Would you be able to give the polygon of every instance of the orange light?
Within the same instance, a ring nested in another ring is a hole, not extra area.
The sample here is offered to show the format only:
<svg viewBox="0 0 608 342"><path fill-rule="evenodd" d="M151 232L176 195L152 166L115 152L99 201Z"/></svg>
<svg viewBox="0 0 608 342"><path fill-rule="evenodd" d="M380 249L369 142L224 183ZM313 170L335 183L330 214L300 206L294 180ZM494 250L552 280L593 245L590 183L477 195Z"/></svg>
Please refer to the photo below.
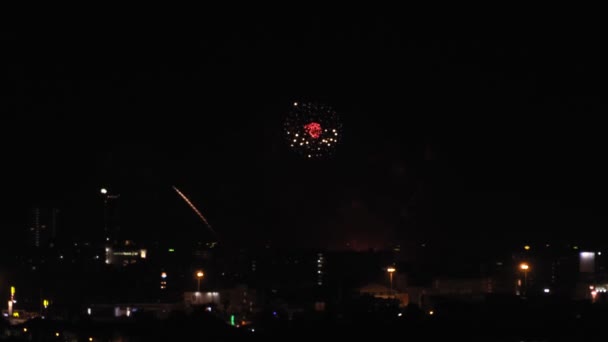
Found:
<svg viewBox="0 0 608 342"><path fill-rule="evenodd" d="M529 250L532 248L528 245L526 245L525 244L524 249L528 251Z"/></svg>
<svg viewBox="0 0 608 342"><path fill-rule="evenodd" d="M527 263L523 263L521 264L520 265L520 269L525 271L529 269L529 265Z"/></svg>
<svg viewBox="0 0 608 342"><path fill-rule="evenodd" d="M393 267L388 267L387 270L388 273L393 273L397 270Z"/></svg>
<svg viewBox="0 0 608 342"><path fill-rule="evenodd" d="M201 271L198 271L196 274L196 275L198 278L202 278L204 275L205 274Z"/></svg>

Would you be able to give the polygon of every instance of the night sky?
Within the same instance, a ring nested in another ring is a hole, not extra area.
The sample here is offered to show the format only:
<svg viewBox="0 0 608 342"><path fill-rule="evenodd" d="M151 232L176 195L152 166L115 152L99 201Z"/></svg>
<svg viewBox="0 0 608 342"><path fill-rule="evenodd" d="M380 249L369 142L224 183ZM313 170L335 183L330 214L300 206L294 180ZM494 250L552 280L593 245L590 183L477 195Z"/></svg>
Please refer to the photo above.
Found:
<svg viewBox="0 0 608 342"><path fill-rule="evenodd" d="M35 205L59 206L63 219L60 234L85 238L101 227L99 187L104 186L121 193L124 231L137 239L186 238L205 229L170 187L176 185L193 200L224 240L243 245L260 245L269 242L280 245L365 248L424 242L441 244L492 242L498 244L571 239L594 240L591 232L606 227L607 183L605 104L606 53L593 36L572 32L543 31L509 35L481 30L473 34L442 31L424 34L395 19L337 20L318 17L255 19L240 16L224 20L162 24L147 22L106 26L81 22L78 26L18 27L0 33L4 57L0 67L0 100L3 179L2 244L27 229L27 209ZM315 101L329 104L340 114L344 138L331 158L311 162L290 151L282 134L282 121L293 101Z"/></svg>

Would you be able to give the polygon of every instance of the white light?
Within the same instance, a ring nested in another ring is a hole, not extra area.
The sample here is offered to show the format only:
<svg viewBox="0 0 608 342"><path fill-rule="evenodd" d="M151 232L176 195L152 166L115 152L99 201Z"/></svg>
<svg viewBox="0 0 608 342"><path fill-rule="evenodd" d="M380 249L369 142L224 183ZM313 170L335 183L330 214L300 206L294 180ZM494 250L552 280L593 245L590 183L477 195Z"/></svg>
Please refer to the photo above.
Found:
<svg viewBox="0 0 608 342"><path fill-rule="evenodd" d="M545 288L544 291L544 293L550 293L550 289L549 288Z"/></svg>
<svg viewBox="0 0 608 342"><path fill-rule="evenodd" d="M399 312L398 317L402 317L403 315L404 314L400 313Z"/></svg>
<svg viewBox="0 0 608 342"><path fill-rule="evenodd" d="M90 315L92 314L92 309L91 308L87 308L87 314Z"/></svg>
<svg viewBox="0 0 608 342"><path fill-rule="evenodd" d="M601 256L602 254L602 252L597 252L597 254Z"/></svg>
<svg viewBox="0 0 608 342"><path fill-rule="evenodd" d="M595 254L596 253L590 252L580 252L580 256L581 258L586 259L593 258Z"/></svg>
<svg viewBox="0 0 608 342"><path fill-rule="evenodd" d="M293 104L294 106L298 106L298 102L294 102Z"/></svg>
<svg viewBox="0 0 608 342"><path fill-rule="evenodd" d="M104 195L108 193L108 190L105 188L103 188L100 190L101 194L105 194Z"/></svg>

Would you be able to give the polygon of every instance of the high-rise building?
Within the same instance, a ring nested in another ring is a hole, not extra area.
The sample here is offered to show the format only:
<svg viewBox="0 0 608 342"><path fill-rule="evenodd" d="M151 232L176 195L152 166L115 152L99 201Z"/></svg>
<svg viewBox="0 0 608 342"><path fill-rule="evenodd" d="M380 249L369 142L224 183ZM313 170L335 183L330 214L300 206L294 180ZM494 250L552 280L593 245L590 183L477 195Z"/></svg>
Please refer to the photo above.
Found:
<svg viewBox="0 0 608 342"><path fill-rule="evenodd" d="M120 194L111 193L106 188L102 188L101 191L103 202L103 222L104 240L104 244L108 245L108 243L113 244L117 243L120 239L120 219L119 202Z"/></svg>
<svg viewBox="0 0 608 342"><path fill-rule="evenodd" d="M38 248L43 247L52 247L55 242L57 222L57 218L59 210L55 208L49 208L35 207L30 210L29 220L28 243L29 246Z"/></svg>

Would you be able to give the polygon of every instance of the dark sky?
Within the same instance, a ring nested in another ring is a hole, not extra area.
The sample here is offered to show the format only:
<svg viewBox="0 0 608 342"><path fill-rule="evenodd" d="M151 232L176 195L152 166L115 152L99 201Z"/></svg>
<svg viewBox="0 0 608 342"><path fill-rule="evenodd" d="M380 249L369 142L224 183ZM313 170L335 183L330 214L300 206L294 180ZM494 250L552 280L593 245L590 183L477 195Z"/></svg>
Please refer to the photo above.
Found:
<svg viewBox="0 0 608 342"><path fill-rule="evenodd" d="M445 30L422 33L398 20L384 18L339 20L319 16L256 19L237 17L214 21L101 25L90 23L39 27L25 25L0 33L4 54L0 70L0 105L4 204L0 224L9 237L26 228L28 208L39 203L61 207L65 233L84 236L100 227L98 190L102 184L122 193L124 228L134 236L185 238L202 228L171 189L173 184L189 195L224 239L243 244L273 242L290 246L313 245L362 248L423 241L450 244L459 241L519 242L524 240L583 239L606 225L606 136L604 132L606 55L594 36L580 32L537 31L514 35L481 29L468 34ZM317 161L303 160L286 147L281 132L282 120L293 100L326 102L340 114L345 136L332 159Z"/></svg>

